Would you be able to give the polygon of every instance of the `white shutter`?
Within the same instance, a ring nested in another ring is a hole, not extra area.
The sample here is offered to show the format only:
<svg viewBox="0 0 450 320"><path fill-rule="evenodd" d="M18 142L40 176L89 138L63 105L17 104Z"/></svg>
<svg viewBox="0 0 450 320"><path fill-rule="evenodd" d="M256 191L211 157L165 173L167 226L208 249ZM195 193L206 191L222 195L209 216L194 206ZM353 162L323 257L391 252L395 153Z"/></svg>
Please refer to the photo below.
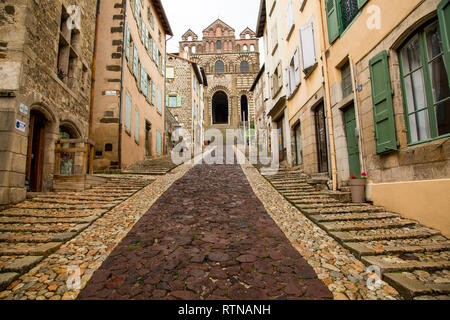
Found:
<svg viewBox="0 0 450 320"><path fill-rule="evenodd" d="M315 43L314 30L313 23L312 21L301 28L300 33L302 52L302 56L303 70L308 71L308 69L312 67L316 64L317 60L316 56Z"/></svg>
<svg viewBox="0 0 450 320"><path fill-rule="evenodd" d="M294 62L294 77L296 86L298 86L301 82L300 64L299 59L299 50L297 49L294 54L294 58L293 56Z"/></svg>
<svg viewBox="0 0 450 320"><path fill-rule="evenodd" d="M289 0L288 3L286 10L286 19L287 35L289 35L294 24L293 8L293 4L292 0Z"/></svg>
<svg viewBox="0 0 450 320"><path fill-rule="evenodd" d="M291 92L291 88L289 78L289 68L285 68L284 71L284 76L283 74L285 89L286 87L286 95L289 96Z"/></svg>

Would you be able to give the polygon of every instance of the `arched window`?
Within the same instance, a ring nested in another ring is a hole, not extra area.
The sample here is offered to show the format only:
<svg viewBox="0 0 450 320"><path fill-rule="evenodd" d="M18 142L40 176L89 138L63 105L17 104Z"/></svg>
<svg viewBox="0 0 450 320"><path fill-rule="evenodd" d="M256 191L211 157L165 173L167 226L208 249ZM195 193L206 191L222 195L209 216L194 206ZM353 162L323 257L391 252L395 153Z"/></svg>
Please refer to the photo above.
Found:
<svg viewBox="0 0 450 320"><path fill-rule="evenodd" d="M240 65L240 72L243 73L248 73L249 71L249 63L246 61L242 61Z"/></svg>
<svg viewBox="0 0 450 320"><path fill-rule="evenodd" d="M215 72L216 74L220 74L224 73L224 62L220 60L218 60L217 62L216 60L215 67Z"/></svg>
<svg viewBox="0 0 450 320"><path fill-rule="evenodd" d="M248 100L246 95L242 95L241 98L241 121L246 122L247 122L249 118L248 109Z"/></svg>
<svg viewBox="0 0 450 320"><path fill-rule="evenodd" d="M217 50L221 50L222 46L221 40L217 40L216 44L216 48Z"/></svg>
<svg viewBox="0 0 450 320"><path fill-rule="evenodd" d="M246 39L250 39L251 38L250 34L246 34L245 37Z"/></svg>
<svg viewBox="0 0 450 320"><path fill-rule="evenodd" d="M221 37L222 35L222 29L219 27L217 27L216 31L216 35L217 37Z"/></svg>
<svg viewBox="0 0 450 320"><path fill-rule="evenodd" d="M184 49L185 52L189 52L189 47L187 46L185 46Z"/></svg>
<svg viewBox="0 0 450 320"><path fill-rule="evenodd" d="M254 45L250 45L250 51L253 52L255 51L255 46Z"/></svg>
<svg viewBox="0 0 450 320"><path fill-rule="evenodd" d="M191 51L194 55L196 52L196 46L192 46L191 49Z"/></svg>
<svg viewBox="0 0 450 320"><path fill-rule="evenodd" d="M192 41L192 36L188 36L188 40L187 38L188 41Z"/></svg>
<svg viewBox="0 0 450 320"><path fill-rule="evenodd" d="M243 46L243 51L248 51L248 46L246 45Z"/></svg>

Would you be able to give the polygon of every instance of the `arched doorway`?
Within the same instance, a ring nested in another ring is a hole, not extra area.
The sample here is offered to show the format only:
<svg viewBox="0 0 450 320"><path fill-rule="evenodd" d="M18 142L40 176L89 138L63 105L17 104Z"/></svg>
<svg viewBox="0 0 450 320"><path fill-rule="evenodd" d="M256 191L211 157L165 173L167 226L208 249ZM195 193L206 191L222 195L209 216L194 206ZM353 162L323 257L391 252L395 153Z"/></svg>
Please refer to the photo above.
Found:
<svg viewBox="0 0 450 320"><path fill-rule="evenodd" d="M241 98L241 121L246 122L247 122L249 118L248 111L248 99L246 95L242 95Z"/></svg>
<svg viewBox="0 0 450 320"><path fill-rule="evenodd" d="M44 163L45 141L45 134L47 122L48 122L46 118L41 112L34 110L30 111L30 122L28 144L26 176L28 186L27 189L33 192L38 192L42 191L42 180Z"/></svg>
<svg viewBox="0 0 450 320"><path fill-rule="evenodd" d="M217 91L214 95L212 99L212 123L215 124L228 124L229 113L228 106L228 98L225 92L221 91Z"/></svg>

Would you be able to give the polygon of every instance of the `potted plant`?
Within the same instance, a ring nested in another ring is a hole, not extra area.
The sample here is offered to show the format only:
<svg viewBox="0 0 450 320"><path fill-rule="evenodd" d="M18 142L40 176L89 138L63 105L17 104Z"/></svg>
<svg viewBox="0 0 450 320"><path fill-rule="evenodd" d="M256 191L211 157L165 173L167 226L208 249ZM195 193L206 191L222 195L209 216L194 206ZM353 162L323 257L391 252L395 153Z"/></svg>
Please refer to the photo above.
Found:
<svg viewBox="0 0 450 320"><path fill-rule="evenodd" d="M365 188L367 179L367 175L364 171L359 177L352 175L349 185L351 191L352 201L354 203L364 203L365 201Z"/></svg>

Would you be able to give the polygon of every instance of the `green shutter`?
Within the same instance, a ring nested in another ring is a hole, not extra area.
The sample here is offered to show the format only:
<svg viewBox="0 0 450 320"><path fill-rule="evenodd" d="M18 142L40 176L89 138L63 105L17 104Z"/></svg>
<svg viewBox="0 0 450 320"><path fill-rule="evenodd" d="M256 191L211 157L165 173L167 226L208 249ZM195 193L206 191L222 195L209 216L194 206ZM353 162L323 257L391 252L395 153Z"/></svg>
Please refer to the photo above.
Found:
<svg viewBox="0 0 450 320"><path fill-rule="evenodd" d="M332 43L339 37L340 33L338 14L337 5L337 0L326 0L326 10L327 18L328 32L330 45Z"/></svg>
<svg viewBox="0 0 450 320"><path fill-rule="evenodd" d="M128 23L126 23L126 43L125 47L126 55L127 60L129 60L130 56L130 31Z"/></svg>
<svg viewBox="0 0 450 320"><path fill-rule="evenodd" d="M166 95L166 106L169 106L169 95Z"/></svg>
<svg viewBox="0 0 450 320"><path fill-rule="evenodd" d="M438 6L437 10L439 22L440 31L442 40L442 44L443 48L445 65L447 73L448 79L450 80L450 4L450 0L443 0ZM449 82L449 88L450 86L450 81Z"/></svg>
<svg viewBox="0 0 450 320"><path fill-rule="evenodd" d="M177 98L177 107L181 107L182 105L182 99L181 95L178 95Z"/></svg>
<svg viewBox="0 0 450 320"><path fill-rule="evenodd" d="M367 0L360 0L356 1L358 2L358 9L360 9L369 1Z"/></svg>
<svg viewBox="0 0 450 320"><path fill-rule="evenodd" d="M388 61L389 54L387 51L383 51L370 60L370 73L372 89L373 110L376 148L377 153L382 153L398 149L396 134L395 122L393 108L393 101L392 97L393 93L391 86L391 84Z"/></svg>

